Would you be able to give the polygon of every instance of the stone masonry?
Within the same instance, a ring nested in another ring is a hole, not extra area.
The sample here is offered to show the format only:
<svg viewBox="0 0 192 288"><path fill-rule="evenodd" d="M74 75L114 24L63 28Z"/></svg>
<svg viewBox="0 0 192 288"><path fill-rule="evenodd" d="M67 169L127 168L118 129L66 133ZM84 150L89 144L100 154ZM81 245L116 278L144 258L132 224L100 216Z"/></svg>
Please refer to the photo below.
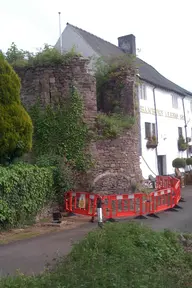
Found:
<svg viewBox="0 0 192 288"><path fill-rule="evenodd" d="M96 82L94 78L89 74L87 67L88 60L80 57L74 57L69 64L61 65L35 67L19 68L14 69L20 77L22 86L21 91L21 100L24 105L27 109L38 101L40 101L41 106L43 107L49 104L58 104L62 101L67 98L69 94L69 90L72 84L74 85L82 96L84 101L85 110L84 111L84 117L90 124L93 123L97 112L96 97Z"/></svg>
<svg viewBox="0 0 192 288"><path fill-rule="evenodd" d="M78 189L82 189L85 191L92 191L104 193L129 193L131 185L141 180L141 173L139 159L139 128L138 113L134 109L134 90L135 82L133 77L125 77L126 84L122 91L123 95L122 99L126 99L126 103L129 103L128 108L133 107L132 113L136 118L136 122L131 129L127 130L123 135L113 140L101 140L91 143L90 148L95 163L94 167L80 180ZM74 84L82 96L84 101L84 115L85 119L90 126L94 125L97 113L96 88L96 83L95 78L88 72L88 59L75 57L68 65L64 65L44 67L37 67L19 68L15 69L21 79L22 88L21 91L21 98L26 109L35 104L38 98L43 108L48 104L56 104L69 95L70 84Z"/></svg>

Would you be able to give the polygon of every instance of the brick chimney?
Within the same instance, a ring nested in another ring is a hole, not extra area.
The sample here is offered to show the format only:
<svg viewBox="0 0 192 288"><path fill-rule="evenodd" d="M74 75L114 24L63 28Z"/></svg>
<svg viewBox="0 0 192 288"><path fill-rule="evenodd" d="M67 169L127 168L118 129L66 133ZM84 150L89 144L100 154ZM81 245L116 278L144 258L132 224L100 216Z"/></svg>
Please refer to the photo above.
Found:
<svg viewBox="0 0 192 288"><path fill-rule="evenodd" d="M118 47L122 49L125 53L127 53L131 54L136 55L136 43L135 36L132 34L129 35L118 37Z"/></svg>

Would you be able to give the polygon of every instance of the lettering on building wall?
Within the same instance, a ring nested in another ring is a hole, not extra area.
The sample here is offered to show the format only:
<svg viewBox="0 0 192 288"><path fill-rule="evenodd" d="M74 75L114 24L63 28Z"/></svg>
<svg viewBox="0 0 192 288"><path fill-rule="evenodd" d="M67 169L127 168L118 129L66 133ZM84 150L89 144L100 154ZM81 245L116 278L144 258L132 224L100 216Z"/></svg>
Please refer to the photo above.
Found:
<svg viewBox="0 0 192 288"><path fill-rule="evenodd" d="M180 114L167 111L157 109L157 114L158 116L162 116L166 117L180 120L184 120L184 115ZM155 110L156 109L152 108L141 106L140 108L140 112L143 113L148 114L155 115Z"/></svg>

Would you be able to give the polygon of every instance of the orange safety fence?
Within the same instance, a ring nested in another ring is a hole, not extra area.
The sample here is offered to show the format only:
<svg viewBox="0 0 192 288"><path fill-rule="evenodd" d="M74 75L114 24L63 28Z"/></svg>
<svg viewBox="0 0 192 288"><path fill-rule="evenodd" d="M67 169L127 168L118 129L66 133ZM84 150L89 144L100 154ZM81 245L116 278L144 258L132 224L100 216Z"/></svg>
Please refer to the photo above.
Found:
<svg viewBox="0 0 192 288"><path fill-rule="evenodd" d="M177 205L181 198L180 184L180 180L176 178L169 176L157 176L156 183L156 191L152 192L148 194L140 193L129 194L113 195L105 195L103 196L96 194L85 192L67 192L65 195L65 210L72 213L90 216L93 218L97 215L97 199L101 197L102 203L103 217L106 219L114 218L143 216L153 214L172 208Z"/></svg>
<svg viewBox="0 0 192 288"><path fill-rule="evenodd" d="M65 209L67 212L71 212L77 214L85 215L94 217L96 211L97 201L98 195L89 193L87 192L74 192L70 191L65 194Z"/></svg>

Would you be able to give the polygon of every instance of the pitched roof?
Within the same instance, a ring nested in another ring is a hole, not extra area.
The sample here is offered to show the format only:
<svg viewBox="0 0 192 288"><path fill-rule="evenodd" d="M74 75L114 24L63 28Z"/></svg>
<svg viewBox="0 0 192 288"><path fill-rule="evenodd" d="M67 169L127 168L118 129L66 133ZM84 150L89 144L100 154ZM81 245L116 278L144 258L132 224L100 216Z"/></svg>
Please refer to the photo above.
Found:
<svg viewBox="0 0 192 288"><path fill-rule="evenodd" d="M174 92L184 96L192 96L192 92L190 92L186 90L174 83L169 80L162 75L154 68L150 65L139 58L137 56L136 61L139 71L140 79L160 88ZM110 56L117 56L124 55L124 52L117 46L98 37L84 30L72 25L68 23L66 24L71 27L77 33L90 45L95 52L101 56L107 57Z"/></svg>

